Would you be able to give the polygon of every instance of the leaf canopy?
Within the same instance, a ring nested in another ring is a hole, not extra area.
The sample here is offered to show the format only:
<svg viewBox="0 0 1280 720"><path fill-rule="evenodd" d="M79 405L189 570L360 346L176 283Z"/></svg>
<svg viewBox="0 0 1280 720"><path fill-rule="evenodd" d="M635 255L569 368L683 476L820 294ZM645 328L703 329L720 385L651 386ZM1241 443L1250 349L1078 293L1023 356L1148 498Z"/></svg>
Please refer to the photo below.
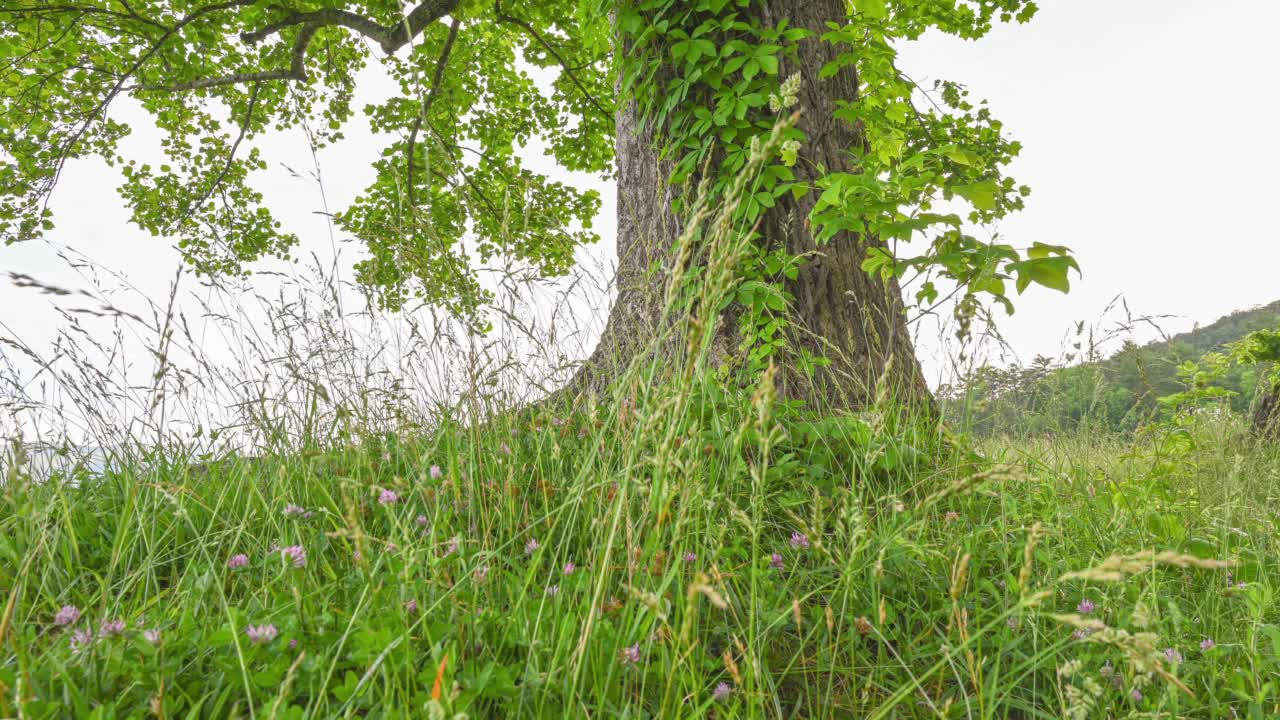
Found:
<svg viewBox="0 0 1280 720"><path fill-rule="evenodd" d="M1002 172L1021 147L961 85L945 81L923 90L898 70L896 44L936 30L967 38L982 37L996 21L1028 21L1037 8L1030 0L851 0L823 32L760 22L750 11L757 0L542 0L530 4L487 0L51 0L7 0L0 9L0 235L7 243L32 239L54 226L48 200L69 160L97 155L122 170L122 197L136 224L158 236L175 237L184 259L200 274L245 274L260 257L287 257L298 241L272 214L253 182L266 165L255 143L268 131L303 128L318 148L341 140L365 69L376 66L396 83L399 93L361 109L387 143L373 162L374 181L335 221L366 248L356 274L386 308L397 309L415 299L474 318L487 299L470 262L508 256L551 276L571 269L575 248L598 239L591 227L601 196L528 168L520 148L539 144L565 169L607 175L614 169L614 105L634 97L674 167L673 182L688 181L711 156L720 159L712 188L724 188L742 167L751 145L794 101L799 76L781 77L780 66L804 42L831 43L839 56L802 81L815 82L857 65L858 97L836 99L835 121L858 125L867 142L847 150L858 162L853 172L824 172L812 183L796 181L791 168L806 162L803 133L795 132L743 207L751 220L775 206L777 198L819 193L810 220L819 243L842 231L870 234L892 250L874 246L862 268L887 277L924 276L915 297L925 309L938 301L937 277L961 287L960 315L969 316L980 293L1012 308L1005 289L1037 284L1065 291L1076 263L1066 248L1038 243L1028 251L966 235L960 215L934 209L942 201L964 201L970 222L990 223L1021 207L1027 191ZM137 102L160 130L166 161L156 167L123 154L121 140L134 129L113 110L121 102ZM900 255L897 243L933 234L920 255ZM743 278L771 282L768 266L792 263L763 251L764 269Z"/></svg>
<svg viewBox="0 0 1280 720"><path fill-rule="evenodd" d="M362 240L368 254L356 266L359 281L375 289L383 306L397 308L413 297L466 314L485 300L462 246L466 236L482 261L503 252L554 275L569 269L576 246L597 239L590 227L601 202L597 192L570 186L526 167L518 150L539 141L563 168L601 174L611 170L613 127L607 17L587 17L576 0L551 0L506 7L488 0L429 0L409 9L392 0L9 0L0 9L0 236L9 242L31 239L54 226L48 200L68 160L97 155L124 172L120 192L136 224L156 235L176 237L183 259L202 274L240 274L264 256L286 256L298 241L273 216L252 180L266 165L253 141L269 130L305 127L318 148L338 141L354 113L353 98L365 67L376 63L398 86L400 94L363 108L376 132L387 136L371 186L335 218L340 228ZM164 164L151 166L121 154L121 140L133 130L112 111L130 99L145 109L163 135ZM540 67L550 70L550 86L534 77Z"/></svg>

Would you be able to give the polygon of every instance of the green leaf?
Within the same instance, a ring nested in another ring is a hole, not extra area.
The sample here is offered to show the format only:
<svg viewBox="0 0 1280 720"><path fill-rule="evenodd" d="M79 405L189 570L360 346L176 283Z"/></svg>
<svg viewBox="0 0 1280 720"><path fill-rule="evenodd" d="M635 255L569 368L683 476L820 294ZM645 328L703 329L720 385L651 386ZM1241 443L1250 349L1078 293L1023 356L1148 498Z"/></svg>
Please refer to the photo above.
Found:
<svg viewBox="0 0 1280 720"><path fill-rule="evenodd" d="M871 19L876 20L884 19L888 14L888 10L886 0L854 0L853 4L856 10L861 14L866 16Z"/></svg>
<svg viewBox="0 0 1280 720"><path fill-rule="evenodd" d="M1079 270L1075 259L1070 257L1053 256L1053 257L1034 258L1018 263L1010 263L1008 268L1017 274L1016 288L1020 294L1033 283L1066 293L1070 290L1069 272L1073 269Z"/></svg>
<svg viewBox="0 0 1280 720"><path fill-rule="evenodd" d="M998 190L994 182L987 182L954 186L950 188L953 192L968 201L978 210L990 212L996 208L996 199Z"/></svg>

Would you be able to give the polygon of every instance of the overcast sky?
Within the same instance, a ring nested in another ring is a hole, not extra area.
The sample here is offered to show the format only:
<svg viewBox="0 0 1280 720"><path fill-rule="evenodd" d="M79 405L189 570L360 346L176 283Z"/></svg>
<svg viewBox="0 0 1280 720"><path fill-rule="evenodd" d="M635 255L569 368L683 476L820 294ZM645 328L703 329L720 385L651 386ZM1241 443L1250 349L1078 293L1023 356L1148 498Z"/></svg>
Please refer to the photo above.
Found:
<svg viewBox="0 0 1280 720"><path fill-rule="evenodd" d="M935 77L960 81L984 99L1025 147L1011 174L1034 189L1026 210L998 228L1016 246L1037 241L1073 247L1084 271L1068 296L1037 288L1017 300L1018 313L1004 322L1003 333L1024 360L1038 353L1054 355L1072 322L1093 319L1114 296L1123 293L1136 312L1179 316L1164 323L1169 330L1182 330L1235 310L1280 299L1280 240L1272 214L1280 197L1280 145L1275 130L1280 103L1273 88L1280 55L1274 35L1280 24L1280 2L1267 0L1043 0L1041 13L1029 24L1001 27L977 43L932 36L901 49L904 70L924 86ZM169 244L129 226L115 190L116 175L101 163L80 161L70 168L52 203L60 226L50 237L118 270L155 297L162 296L178 262ZM269 204L303 239L305 248L327 253L331 242L317 187L276 169L261 181ZM330 208L341 209L371 180L369 164L384 141L357 126L344 144L324 152L319 159ZM56 318L46 296L0 284L0 321L31 342L50 337ZM44 243L0 248L0 268L18 270L54 283L81 284ZM293 135L273 138L266 148L269 160L309 171L312 162L303 137ZM612 188L603 188L607 201L600 224L605 241L588 252L595 257L612 257ZM946 362L927 333L920 349L933 376ZM128 142L141 154L155 144L154 134L142 131Z"/></svg>

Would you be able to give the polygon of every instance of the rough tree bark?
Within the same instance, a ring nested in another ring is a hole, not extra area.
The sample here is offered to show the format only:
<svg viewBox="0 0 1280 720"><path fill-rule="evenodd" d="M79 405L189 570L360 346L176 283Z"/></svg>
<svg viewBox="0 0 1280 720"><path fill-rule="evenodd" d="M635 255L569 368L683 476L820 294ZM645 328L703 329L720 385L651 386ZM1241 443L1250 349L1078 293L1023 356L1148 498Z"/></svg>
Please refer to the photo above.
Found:
<svg viewBox="0 0 1280 720"><path fill-rule="evenodd" d="M1273 441L1280 440L1280 384L1270 383L1263 386L1259 393L1259 398L1252 419L1252 432L1255 438L1265 441Z"/></svg>
<svg viewBox="0 0 1280 720"><path fill-rule="evenodd" d="M783 394L812 401L825 409L857 409L870 404L882 379L892 384L887 390L900 400L931 408L932 401L908 333L899 284L895 281L884 283L860 270L868 246L878 240L843 231L821 247L816 244L806 221L819 194L813 192L798 200L787 194L766 215L761 230L769 243L785 244L791 254L812 254L795 280L786 283L794 299L792 321L799 326L794 342L830 359L832 364L810 381L793 370L783 373ZM618 206L616 300L601 341L570 387L599 390L658 334L673 242L680 231L680 221L671 210L674 193L666 184L672 167L660 158L652 133L641 130L635 102L622 102L617 115ZM753 3L743 13L755 13L763 23L772 25L787 17L792 25L815 30L815 36L801 42L797 58L780 69L780 78L799 71L803 84L797 107L801 114L798 126L808 138L795 169L798 182L813 182L819 166L833 172L852 170L848 150L865 144L860 128L833 118L837 100L855 100L859 91L856 70L849 66L834 76L820 80L818 71L835 57L834 47L816 37L826 30L826 22L846 18L846 0L771 0Z"/></svg>

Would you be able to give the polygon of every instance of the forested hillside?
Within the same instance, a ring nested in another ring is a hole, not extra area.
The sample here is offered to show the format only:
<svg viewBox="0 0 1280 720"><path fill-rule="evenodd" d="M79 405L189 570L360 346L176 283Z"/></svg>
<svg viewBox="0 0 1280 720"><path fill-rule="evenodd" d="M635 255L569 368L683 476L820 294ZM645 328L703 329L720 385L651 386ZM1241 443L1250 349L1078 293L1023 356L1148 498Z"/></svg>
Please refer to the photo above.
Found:
<svg viewBox="0 0 1280 720"><path fill-rule="evenodd" d="M1258 330L1280 328L1280 300L1264 306L1235 312L1205 326L1142 346L1127 340L1116 353L1093 361L1071 362L1090 355L1082 339L1063 363L1040 355L1027 364L1006 367L982 366L959 382L941 389L939 394L950 418L979 433L1035 433L1068 430L1087 426L1102 430L1131 431L1161 412L1158 399L1184 389L1178 368ZM1260 367L1232 367L1220 385L1233 393L1229 400L1233 410L1246 411L1252 402Z"/></svg>

